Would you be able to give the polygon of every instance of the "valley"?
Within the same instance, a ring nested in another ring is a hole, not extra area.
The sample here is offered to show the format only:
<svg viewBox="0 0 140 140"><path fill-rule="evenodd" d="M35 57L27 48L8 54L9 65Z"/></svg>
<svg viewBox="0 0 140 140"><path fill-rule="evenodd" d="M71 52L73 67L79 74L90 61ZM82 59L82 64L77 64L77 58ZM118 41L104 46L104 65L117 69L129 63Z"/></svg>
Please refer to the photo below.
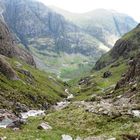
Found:
<svg viewBox="0 0 140 140"><path fill-rule="evenodd" d="M83 14L76 14L65 11L56 7L49 7L36 0L0 0L0 90L0 140L140 140L140 25L134 19L127 15L110 10L99 9Z"/></svg>

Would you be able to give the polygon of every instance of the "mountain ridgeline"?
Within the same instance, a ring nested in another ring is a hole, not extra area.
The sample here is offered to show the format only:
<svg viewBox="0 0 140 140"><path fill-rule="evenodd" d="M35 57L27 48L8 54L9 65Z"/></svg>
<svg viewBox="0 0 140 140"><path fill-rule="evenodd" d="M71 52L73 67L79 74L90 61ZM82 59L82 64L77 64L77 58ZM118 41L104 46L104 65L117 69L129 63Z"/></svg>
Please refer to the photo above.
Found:
<svg viewBox="0 0 140 140"><path fill-rule="evenodd" d="M43 70L55 73L58 77L73 78L73 73L77 75L91 69L91 68L99 57L104 53L109 50L112 45L119 37L133 28L137 23L131 18L129 16L105 10L98 10L86 15L82 15L81 21L76 17L80 22L79 24L73 20L68 20L68 17L63 16L41 3L34 0L1 0L0 3L1 17L6 23L10 29L14 36L16 41L23 44L27 50L31 52L36 62L38 68L45 69ZM103 14L103 17L100 16ZM86 17L92 17L90 18Z"/></svg>

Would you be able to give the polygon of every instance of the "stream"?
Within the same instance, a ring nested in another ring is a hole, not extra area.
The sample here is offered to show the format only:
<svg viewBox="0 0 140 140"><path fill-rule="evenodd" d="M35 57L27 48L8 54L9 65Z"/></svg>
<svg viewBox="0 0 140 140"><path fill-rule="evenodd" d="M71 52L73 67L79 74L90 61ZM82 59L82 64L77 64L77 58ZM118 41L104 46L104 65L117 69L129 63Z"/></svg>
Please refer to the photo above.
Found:
<svg viewBox="0 0 140 140"><path fill-rule="evenodd" d="M29 118L29 117L44 116L45 114L45 110L30 110L27 112L20 113L20 118L16 117L13 113L9 113L9 112L5 110L5 113L1 112L0 113L0 128L5 128L12 123L20 119L24 119L25 120ZM70 104L70 99L72 99L74 97L73 94L70 94L68 89L65 89L65 94L66 92L68 96L63 101L55 103L57 104L52 106L56 111L57 111L62 109L66 107ZM13 116L15 117L10 117Z"/></svg>

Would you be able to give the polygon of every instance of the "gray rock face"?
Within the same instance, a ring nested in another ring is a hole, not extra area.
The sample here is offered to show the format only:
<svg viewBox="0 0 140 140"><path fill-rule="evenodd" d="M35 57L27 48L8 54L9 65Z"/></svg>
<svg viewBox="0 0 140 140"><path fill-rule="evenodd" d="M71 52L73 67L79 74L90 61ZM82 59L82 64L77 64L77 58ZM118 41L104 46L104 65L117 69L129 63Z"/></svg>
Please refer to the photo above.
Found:
<svg viewBox="0 0 140 140"><path fill-rule="evenodd" d="M35 67L35 63L32 56L31 57L30 53L18 47L17 46L8 28L4 22L0 20L0 54L1 54L8 57L16 57L23 60L29 64L34 65Z"/></svg>
<svg viewBox="0 0 140 140"><path fill-rule="evenodd" d="M125 35L115 43L114 47L107 53L104 55L96 62L95 69L99 70L116 61L121 57L124 59L128 59L128 58L133 56L134 58L135 54L138 54L139 53L140 45L140 40L139 42L140 36L139 38L140 34L140 26L138 25L135 29Z"/></svg>

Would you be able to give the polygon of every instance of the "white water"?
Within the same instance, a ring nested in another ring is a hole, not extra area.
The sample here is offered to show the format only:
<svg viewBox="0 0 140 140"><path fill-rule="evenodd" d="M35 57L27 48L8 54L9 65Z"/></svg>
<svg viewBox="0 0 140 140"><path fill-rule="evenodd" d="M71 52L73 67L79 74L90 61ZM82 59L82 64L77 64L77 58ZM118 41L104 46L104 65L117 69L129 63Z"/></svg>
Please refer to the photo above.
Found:
<svg viewBox="0 0 140 140"><path fill-rule="evenodd" d="M45 111L41 110L31 110L27 112L21 113L21 117L24 119L27 119L29 117L41 116L45 115Z"/></svg>

